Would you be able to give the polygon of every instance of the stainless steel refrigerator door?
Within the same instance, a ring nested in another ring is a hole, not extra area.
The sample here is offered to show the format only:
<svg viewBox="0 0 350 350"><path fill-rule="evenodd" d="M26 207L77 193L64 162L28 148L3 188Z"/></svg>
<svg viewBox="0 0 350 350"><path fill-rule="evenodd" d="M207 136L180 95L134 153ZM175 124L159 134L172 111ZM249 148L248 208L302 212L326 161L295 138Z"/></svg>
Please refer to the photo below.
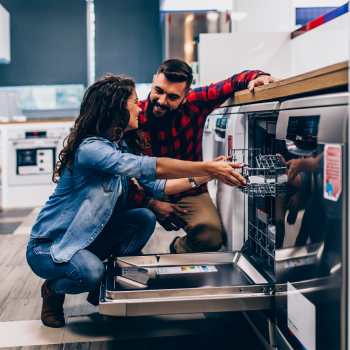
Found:
<svg viewBox="0 0 350 350"><path fill-rule="evenodd" d="M117 316L129 316L186 313L255 310L274 309L273 285L254 267L246 256L240 252L219 252L215 253L148 255L133 257L121 257L109 262L106 271L106 278L102 284L99 310L101 314ZM135 287L127 287L118 281L116 277L120 272L121 268L127 266L135 266L147 269L149 274L148 285L141 289L136 282ZM213 272L168 274L157 274L157 267L214 266L217 271Z"/></svg>

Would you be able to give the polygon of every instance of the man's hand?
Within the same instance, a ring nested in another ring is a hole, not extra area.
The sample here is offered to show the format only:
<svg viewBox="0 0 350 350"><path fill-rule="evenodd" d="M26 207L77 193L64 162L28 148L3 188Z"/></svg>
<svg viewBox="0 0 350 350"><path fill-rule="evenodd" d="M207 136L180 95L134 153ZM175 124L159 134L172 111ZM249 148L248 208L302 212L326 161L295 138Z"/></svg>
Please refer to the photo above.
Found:
<svg viewBox="0 0 350 350"><path fill-rule="evenodd" d="M167 231L177 231L181 228L187 227L187 222L178 214L180 213L184 214L188 212L180 208L174 204L158 201L159 200L150 199L149 204L148 202L147 208L151 210L155 215L160 225Z"/></svg>
<svg viewBox="0 0 350 350"><path fill-rule="evenodd" d="M248 88L251 93L254 89L254 87L260 86L263 85L267 85L270 83L276 82L282 80L281 78L277 78L265 75L262 75L260 76L254 80L250 81L249 85L248 83Z"/></svg>

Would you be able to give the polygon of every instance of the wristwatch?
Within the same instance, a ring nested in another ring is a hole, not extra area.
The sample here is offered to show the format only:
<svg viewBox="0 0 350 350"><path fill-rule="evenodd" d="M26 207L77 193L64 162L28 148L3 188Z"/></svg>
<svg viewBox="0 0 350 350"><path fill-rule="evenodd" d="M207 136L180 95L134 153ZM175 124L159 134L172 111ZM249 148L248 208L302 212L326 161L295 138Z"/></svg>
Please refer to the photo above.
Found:
<svg viewBox="0 0 350 350"><path fill-rule="evenodd" d="M190 183L192 188L197 188L200 186L196 184L193 177L191 177L188 179Z"/></svg>

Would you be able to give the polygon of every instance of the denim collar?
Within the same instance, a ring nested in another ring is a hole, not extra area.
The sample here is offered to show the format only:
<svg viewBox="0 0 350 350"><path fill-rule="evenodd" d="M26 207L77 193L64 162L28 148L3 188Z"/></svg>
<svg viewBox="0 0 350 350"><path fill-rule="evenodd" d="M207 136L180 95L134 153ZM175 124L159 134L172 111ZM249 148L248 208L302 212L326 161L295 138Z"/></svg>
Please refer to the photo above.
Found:
<svg viewBox="0 0 350 350"><path fill-rule="evenodd" d="M105 132L101 132L101 136L107 139L112 142L116 144L117 149L128 148L128 147L124 139L122 138L119 143L120 144L115 143L115 141Z"/></svg>

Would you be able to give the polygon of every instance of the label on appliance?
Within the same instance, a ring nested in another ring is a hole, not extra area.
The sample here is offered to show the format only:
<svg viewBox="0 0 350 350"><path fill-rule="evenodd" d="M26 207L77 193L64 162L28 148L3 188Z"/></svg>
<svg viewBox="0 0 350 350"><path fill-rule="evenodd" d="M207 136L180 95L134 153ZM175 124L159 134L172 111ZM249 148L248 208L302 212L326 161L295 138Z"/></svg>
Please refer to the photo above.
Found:
<svg viewBox="0 0 350 350"><path fill-rule="evenodd" d="M288 324L288 328L291 334L295 337L304 350L316 350L316 309L314 304L312 303L295 288L292 284L288 282L287 285L287 302Z"/></svg>
<svg viewBox="0 0 350 350"><path fill-rule="evenodd" d="M325 144L324 159L324 182L323 186L324 190L324 198L333 201L337 201L341 193L342 189L342 152L341 145L335 144Z"/></svg>
<svg viewBox="0 0 350 350"><path fill-rule="evenodd" d="M214 272L217 272L217 269L213 266L177 266L175 267L161 267L156 269L158 275L165 274L174 274L193 273Z"/></svg>
<svg viewBox="0 0 350 350"><path fill-rule="evenodd" d="M314 256L315 257L310 257L299 259L292 259L285 262L284 263L284 267L286 268L297 267L305 265L310 265L315 263L316 257Z"/></svg>
<svg viewBox="0 0 350 350"><path fill-rule="evenodd" d="M231 153L231 152L233 148L233 135L228 135L228 148L227 153L230 157Z"/></svg>

